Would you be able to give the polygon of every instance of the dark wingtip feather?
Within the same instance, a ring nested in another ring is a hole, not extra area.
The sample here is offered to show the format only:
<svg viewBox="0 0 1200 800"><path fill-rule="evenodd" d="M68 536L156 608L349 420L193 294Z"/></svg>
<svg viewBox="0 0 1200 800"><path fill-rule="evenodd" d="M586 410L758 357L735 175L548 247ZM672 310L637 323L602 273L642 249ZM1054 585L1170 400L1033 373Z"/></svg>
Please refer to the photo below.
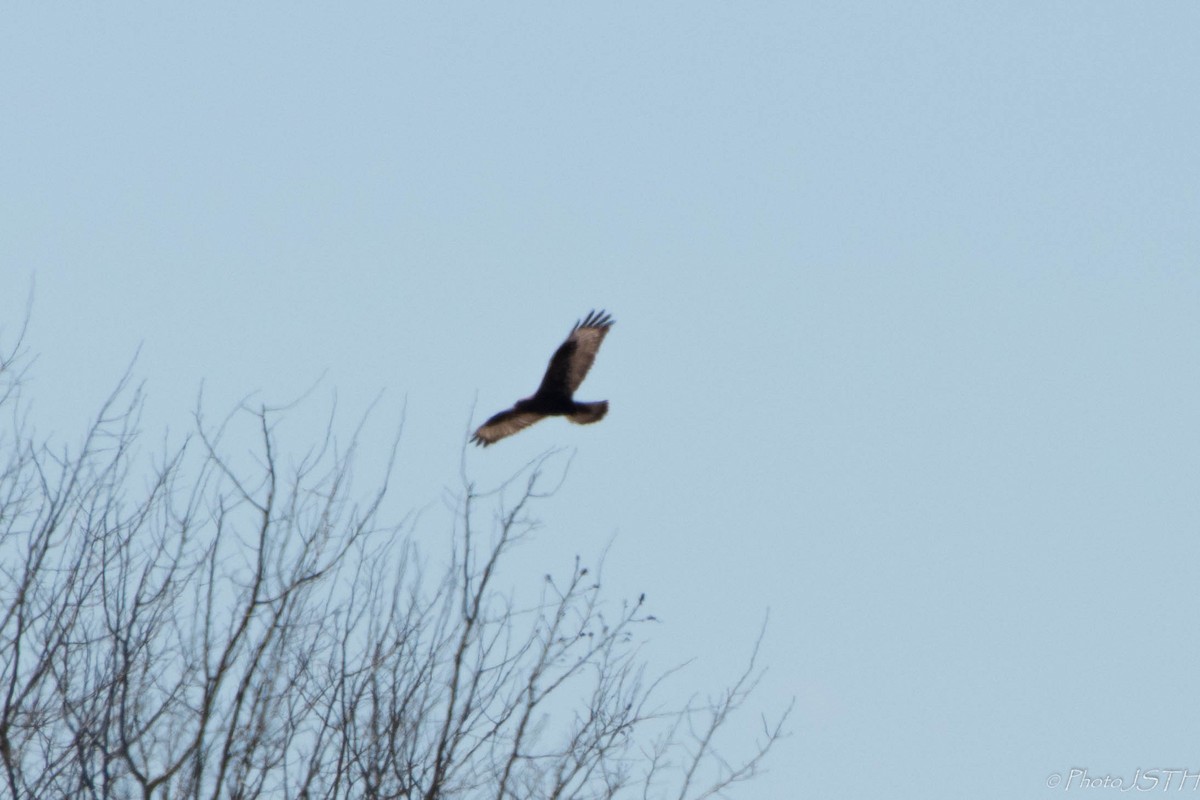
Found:
<svg viewBox="0 0 1200 800"><path fill-rule="evenodd" d="M581 320L577 321L572 330L572 332L581 328L602 328L609 327L615 323L612 317L602 309L600 311L592 310Z"/></svg>

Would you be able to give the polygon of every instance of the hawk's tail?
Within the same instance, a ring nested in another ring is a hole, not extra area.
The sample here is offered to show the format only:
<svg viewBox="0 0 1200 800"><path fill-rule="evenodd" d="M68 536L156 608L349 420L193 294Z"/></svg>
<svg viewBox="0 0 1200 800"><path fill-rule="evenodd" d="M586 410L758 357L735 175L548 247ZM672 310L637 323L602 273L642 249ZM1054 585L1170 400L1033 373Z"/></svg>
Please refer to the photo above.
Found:
<svg viewBox="0 0 1200 800"><path fill-rule="evenodd" d="M597 401L599 402L581 403L575 403L573 410L568 416L569 421L578 424L589 424L597 422L603 418L607 412L608 408L608 401Z"/></svg>

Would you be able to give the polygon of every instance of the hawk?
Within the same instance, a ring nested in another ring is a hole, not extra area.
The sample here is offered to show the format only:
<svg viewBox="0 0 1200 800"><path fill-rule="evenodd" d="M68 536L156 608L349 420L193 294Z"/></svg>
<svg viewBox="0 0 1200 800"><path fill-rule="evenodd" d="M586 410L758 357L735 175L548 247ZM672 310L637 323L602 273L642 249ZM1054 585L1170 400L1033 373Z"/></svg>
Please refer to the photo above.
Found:
<svg viewBox="0 0 1200 800"><path fill-rule="evenodd" d="M608 401L588 402L576 402L573 396L590 369L601 344L614 322L610 315L602 310L591 312L574 326L567 338L559 347L551 359L540 386L532 396L517 401L514 406L491 417L475 431L471 439L473 443L485 447L528 427L548 416L566 416L572 423L583 424L595 423L604 417L608 409Z"/></svg>

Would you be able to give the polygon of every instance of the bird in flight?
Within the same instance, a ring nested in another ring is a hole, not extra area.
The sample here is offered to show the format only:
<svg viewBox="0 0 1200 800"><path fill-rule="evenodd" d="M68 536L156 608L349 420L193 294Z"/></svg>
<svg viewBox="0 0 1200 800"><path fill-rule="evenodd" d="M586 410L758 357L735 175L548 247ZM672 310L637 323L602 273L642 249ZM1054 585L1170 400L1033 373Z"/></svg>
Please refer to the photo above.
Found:
<svg viewBox="0 0 1200 800"><path fill-rule="evenodd" d="M592 311L582 320L577 322L566 339L553 355L540 385L536 392L530 397L517 401L514 406L493 416L477 429L471 438L472 442L485 447L522 430L548 416L566 416L572 423L591 424L603 418L608 410L608 401L578 402L573 399L573 395L583 381L592 365L601 344L614 322L609 314L603 311Z"/></svg>

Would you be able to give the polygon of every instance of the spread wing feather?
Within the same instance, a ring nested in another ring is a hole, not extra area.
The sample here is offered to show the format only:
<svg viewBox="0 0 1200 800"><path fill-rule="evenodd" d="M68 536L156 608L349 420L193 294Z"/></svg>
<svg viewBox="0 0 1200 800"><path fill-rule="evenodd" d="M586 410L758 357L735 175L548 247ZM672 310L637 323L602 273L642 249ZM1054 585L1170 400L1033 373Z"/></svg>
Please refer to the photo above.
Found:
<svg viewBox="0 0 1200 800"><path fill-rule="evenodd" d="M580 386L591 367L602 342L613 324L612 317L603 311L592 311L582 320L577 322L568 337L552 357L537 393L544 396L570 397Z"/></svg>
<svg viewBox="0 0 1200 800"><path fill-rule="evenodd" d="M472 442L485 447L524 429L543 419L545 415L539 413L527 411L519 411L513 408L501 412L493 416L477 429L471 439Z"/></svg>

